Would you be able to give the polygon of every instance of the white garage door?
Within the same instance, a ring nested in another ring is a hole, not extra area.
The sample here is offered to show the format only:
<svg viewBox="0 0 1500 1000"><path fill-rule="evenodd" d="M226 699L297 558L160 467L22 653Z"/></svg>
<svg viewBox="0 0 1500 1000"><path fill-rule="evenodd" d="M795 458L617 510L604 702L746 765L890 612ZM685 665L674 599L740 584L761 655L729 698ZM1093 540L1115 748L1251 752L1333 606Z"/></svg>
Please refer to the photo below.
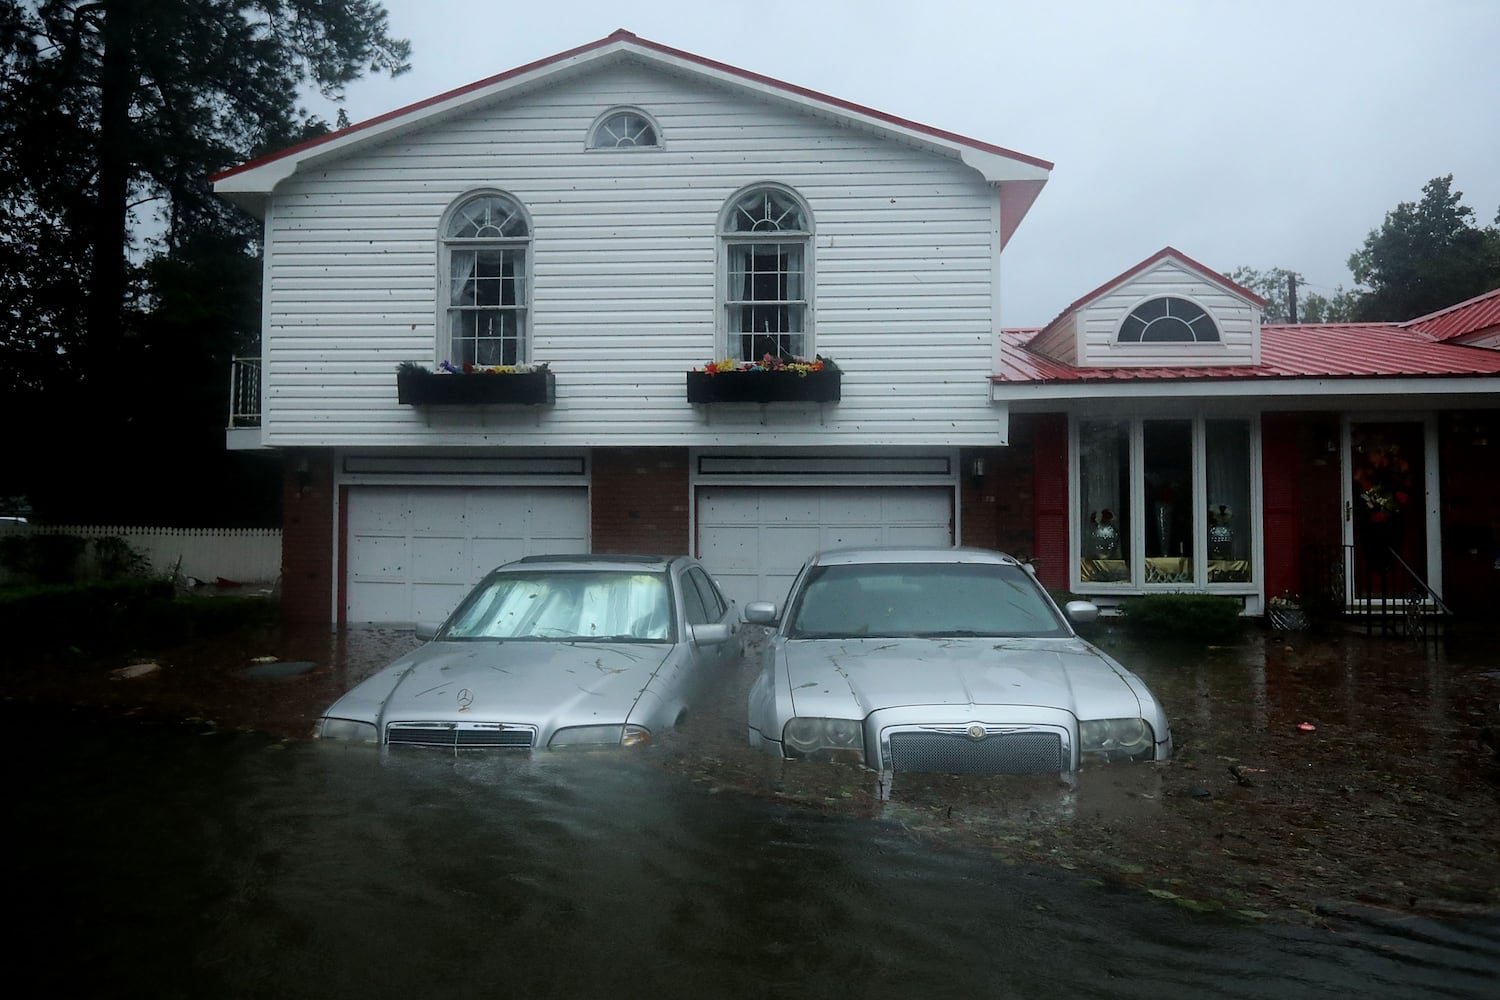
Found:
<svg viewBox="0 0 1500 1000"><path fill-rule="evenodd" d="M412 623L442 621L480 577L501 563L532 554L587 552L589 520L587 494L583 488L466 487L353 487L348 492L346 615L350 622Z"/></svg>
<svg viewBox="0 0 1500 1000"><path fill-rule="evenodd" d="M854 545L952 545L952 488L942 487L812 487L804 488L700 487L697 492L697 530L700 558L724 590L741 607L753 600L783 601L794 575L808 555L821 548Z"/></svg>

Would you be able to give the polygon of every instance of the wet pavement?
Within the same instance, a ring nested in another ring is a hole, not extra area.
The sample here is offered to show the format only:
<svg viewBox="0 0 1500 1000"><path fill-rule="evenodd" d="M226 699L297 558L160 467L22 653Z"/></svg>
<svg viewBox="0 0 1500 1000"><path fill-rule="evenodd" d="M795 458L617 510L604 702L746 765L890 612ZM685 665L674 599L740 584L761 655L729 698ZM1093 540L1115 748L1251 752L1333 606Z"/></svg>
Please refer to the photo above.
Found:
<svg viewBox="0 0 1500 1000"><path fill-rule="evenodd" d="M1351 634L1256 633L1233 647L1143 644L1109 631L1098 642L1148 680L1172 716L1178 753L1170 764L1086 769L1073 789L1049 779L902 776L888 787L860 768L773 761L748 750L742 712L752 667L742 662L684 726L639 755L576 758L348 752L304 739L319 708L415 642L408 632L354 629L264 633L175 651L137 679L111 680L121 662L18 670L4 709L21 751L20 801L34 837L22 903L68 934L93 934L79 954L139 985L159 979L162 995L283 995L297 983L322 994L390 995L392 984L501 982L552 997L595 990L620 968L657 992L768 995L797 985L879 992L1060 988L1085 996L1138 996L1175 985L1189 995L1289 996L1357 986L1368 995L1485 996L1500 968L1500 766L1483 736L1500 714L1500 684L1490 635L1459 636L1428 646ZM251 670L262 656L312 669Z"/></svg>

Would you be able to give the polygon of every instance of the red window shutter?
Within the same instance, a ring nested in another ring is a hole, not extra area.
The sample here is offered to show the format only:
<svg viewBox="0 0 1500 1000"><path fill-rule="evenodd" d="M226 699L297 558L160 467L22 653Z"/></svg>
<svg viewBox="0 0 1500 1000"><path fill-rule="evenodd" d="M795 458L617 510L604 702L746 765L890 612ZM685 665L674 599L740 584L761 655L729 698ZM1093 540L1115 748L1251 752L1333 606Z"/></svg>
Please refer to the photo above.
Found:
<svg viewBox="0 0 1500 1000"><path fill-rule="evenodd" d="M1299 416L1294 414L1267 414L1262 417L1262 434L1265 576L1267 598L1298 590L1300 576L1299 543Z"/></svg>
<svg viewBox="0 0 1500 1000"><path fill-rule="evenodd" d="M1035 417L1034 446L1034 549L1038 563L1038 579L1049 589L1065 589L1068 584L1068 440L1066 415L1060 414L1046 414Z"/></svg>

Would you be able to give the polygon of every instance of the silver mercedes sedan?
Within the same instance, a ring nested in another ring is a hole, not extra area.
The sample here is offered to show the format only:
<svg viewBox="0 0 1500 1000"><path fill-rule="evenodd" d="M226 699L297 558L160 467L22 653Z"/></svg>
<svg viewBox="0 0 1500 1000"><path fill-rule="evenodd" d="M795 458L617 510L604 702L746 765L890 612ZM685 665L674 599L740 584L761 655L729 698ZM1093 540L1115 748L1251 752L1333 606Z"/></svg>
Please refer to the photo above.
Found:
<svg viewBox="0 0 1500 1000"><path fill-rule="evenodd" d="M1161 706L1140 678L1074 633L1067 619L1025 566L1003 553L972 549L835 549L817 554L800 569L783 609L761 601L746 606L746 621L774 626L749 696L750 744L782 757L845 760L885 772L1010 773L1075 772L1085 761L1166 760L1172 749L1170 726ZM1097 618L1097 606L1078 600L1067 605L1067 614L1080 622Z"/></svg>
<svg viewBox="0 0 1500 1000"><path fill-rule="evenodd" d="M418 627L418 635L431 640L354 687L326 710L313 729L319 739L456 748L548 749L640 745L680 721L696 698L740 656L736 611L698 562L686 557L576 555L528 557L499 567L483 579L440 627Z"/></svg>

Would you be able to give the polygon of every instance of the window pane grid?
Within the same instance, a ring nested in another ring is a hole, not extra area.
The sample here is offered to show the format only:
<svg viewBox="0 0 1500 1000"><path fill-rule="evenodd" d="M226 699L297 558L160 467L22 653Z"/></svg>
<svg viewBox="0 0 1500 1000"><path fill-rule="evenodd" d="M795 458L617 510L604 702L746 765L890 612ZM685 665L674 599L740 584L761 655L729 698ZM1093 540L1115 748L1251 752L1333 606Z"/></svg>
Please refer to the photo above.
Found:
<svg viewBox="0 0 1500 1000"><path fill-rule="evenodd" d="M523 313L517 309L451 309L449 313L453 363L460 366L467 364L491 366L520 364L525 356Z"/></svg>
<svg viewBox="0 0 1500 1000"><path fill-rule="evenodd" d="M447 229L448 272L447 287L448 360L457 365L506 366L527 362L527 279L528 227L520 207L507 197L486 194L466 202L455 211Z"/></svg>
<svg viewBox="0 0 1500 1000"><path fill-rule="evenodd" d="M739 360L758 361L767 356L787 360L804 356L805 343L803 322L806 304L803 298L803 246L799 243L750 243L730 245L729 291L727 298L729 330L738 338L731 337L731 349L737 351Z"/></svg>

